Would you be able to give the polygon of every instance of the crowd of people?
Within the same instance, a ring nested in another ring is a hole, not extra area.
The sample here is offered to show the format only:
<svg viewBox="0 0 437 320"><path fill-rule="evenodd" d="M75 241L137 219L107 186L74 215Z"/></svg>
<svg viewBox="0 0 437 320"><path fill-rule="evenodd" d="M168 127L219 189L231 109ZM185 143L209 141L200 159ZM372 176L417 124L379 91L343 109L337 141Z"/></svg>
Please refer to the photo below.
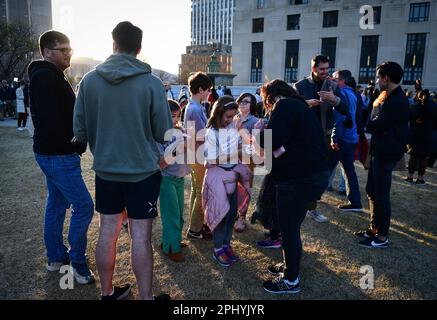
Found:
<svg viewBox="0 0 437 320"><path fill-rule="evenodd" d="M95 279L86 259L87 232L95 210L100 214L100 229L95 258L100 282L102 300L125 299L131 290L131 284L113 286L118 236L126 220L131 238L131 262L141 300L161 298L153 295L152 284L153 273L152 224L159 212L162 224L161 250L175 263L184 262L184 178L191 175L191 193L188 207L190 220L186 237L192 241L213 240L211 258L226 269L241 260L232 244L233 232L245 232L249 205L252 197L253 177L258 160L272 159L272 169L264 178L250 221L260 221L267 231L264 239L257 242L258 247L283 249L283 261L271 265L266 271L276 277L263 283L263 288L270 293L300 293L301 226L306 216L320 223L329 221L317 208L317 203L332 181L339 162L344 173L347 201L338 209L345 212L363 210L359 185L354 163L358 156L368 169L366 191L369 201L370 227L355 233L361 246L372 248L388 247L391 211L390 192L393 169L408 150L410 154L408 182L412 182L414 171L418 171L417 184L422 184L426 166L434 152L437 119L437 108L428 91L420 87L412 104L400 86L403 70L396 62L385 62L377 67L378 96L374 85L361 92L349 70L339 70L329 76L330 60L318 54L311 62L311 75L292 86L281 80L273 80L260 87L256 94L244 93L235 100L228 88L215 88L208 76L200 71L192 75L176 101L169 84L164 84L152 74L151 66L135 58L141 51L142 30L128 22L120 22L113 31L113 55L82 79L76 96L64 74L70 63L72 52L68 36L56 31L48 31L40 37L39 44L43 60L33 62L29 68L30 85L29 92L31 112L35 128L34 149L36 161L46 177L48 196L45 213L44 237L48 260L46 268L51 272L60 270L63 265L70 264L76 281L81 284L94 283ZM83 180L80 159L88 145L93 156L93 169L95 173L95 204ZM68 238L70 249L63 243L63 226L67 208L72 208ZM17 99L23 100L22 86L17 91Z"/></svg>

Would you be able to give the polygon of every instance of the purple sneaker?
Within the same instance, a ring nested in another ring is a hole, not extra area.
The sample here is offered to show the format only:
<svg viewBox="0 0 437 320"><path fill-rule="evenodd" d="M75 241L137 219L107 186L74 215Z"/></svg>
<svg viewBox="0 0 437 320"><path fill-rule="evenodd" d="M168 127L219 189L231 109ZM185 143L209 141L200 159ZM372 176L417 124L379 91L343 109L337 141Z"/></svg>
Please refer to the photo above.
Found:
<svg viewBox="0 0 437 320"><path fill-rule="evenodd" d="M240 260L240 257L237 255L235 253L232 248L232 247L228 246L230 247L223 247L223 249L229 259L234 263Z"/></svg>
<svg viewBox="0 0 437 320"><path fill-rule="evenodd" d="M261 248L272 249L278 249L282 247L282 242L279 240L273 240L270 238L266 238L265 240L259 241L257 242L257 246Z"/></svg>
<svg viewBox="0 0 437 320"><path fill-rule="evenodd" d="M213 255L213 259L217 261L217 263L223 267L230 267L232 264L232 262L223 249L221 249L217 252L214 251Z"/></svg>

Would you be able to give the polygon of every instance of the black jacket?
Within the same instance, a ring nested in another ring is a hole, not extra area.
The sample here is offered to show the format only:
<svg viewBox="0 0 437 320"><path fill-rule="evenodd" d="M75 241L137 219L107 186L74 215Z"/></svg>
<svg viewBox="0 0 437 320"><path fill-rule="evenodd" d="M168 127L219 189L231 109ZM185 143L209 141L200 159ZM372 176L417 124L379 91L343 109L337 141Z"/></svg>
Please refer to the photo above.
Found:
<svg viewBox="0 0 437 320"><path fill-rule="evenodd" d="M324 134L314 113L310 110L305 102L297 98L288 98L279 101L273 108L267 129L272 129L272 151L278 150L282 145L287 151L277 159L273 157L272 172L273 178L277 181L283 181L293 179L297 179L311 176L323 171L328 170L328 151ZM261 141L263 146L264 141Z"/></svg>
<svg viewBox="0 0 437 320"><path fill-rule="evenodd" d="M409 138L408 142L411 148L411 155L424 158L430 155L437 146L434 146L437 142L434 137L435 135L434 130L435 123L437 123L437 104L430 99L426 105L422 105L417 103L410 106Z"/></svg>
<svg viewBox="0 0 437 320"><path fill-rule="evenodd" d="M326 113L326 124L325 128L321 128L325 131L325 135L330 135L334 126L335 122L333 112L334 109L343 115L348 115L350 108L347 99L341 94L340 90L337 86L333 92L341 101L339 105L331 107L327 109L321 106L312 107L311 109L316 115L318 119L320 124L322 124L322 115L323 109ZM320 99L318 93L322 88L322 83L318 83L310 76L296 83L294 87L298 92L302 96L307 100L314 99Z"/></svg>
<svg viewBox="0 0 437 320"><path fill-rule="evenodd" d="M406 146L408 142L409 101L405 94L399 85L386 99L382 107L378 108L378 111L373 110L371 118L367 125L367 132L372 133L371 147L370 152L373 157L380 160L396 162L400 160L406 151Z"/></svg>
<svg viewBox="0 0 437 320"><path fill-rule="evenodd" d="M34 137L34 152L38 154L47 155L67 155L76 153L75 147L71 142L73 135L73 111L76 97L70 84L62 71L53 64L46 61L35 61L29 67L30 86L29 90L30 104L33 122L35 128Z"/></svg>

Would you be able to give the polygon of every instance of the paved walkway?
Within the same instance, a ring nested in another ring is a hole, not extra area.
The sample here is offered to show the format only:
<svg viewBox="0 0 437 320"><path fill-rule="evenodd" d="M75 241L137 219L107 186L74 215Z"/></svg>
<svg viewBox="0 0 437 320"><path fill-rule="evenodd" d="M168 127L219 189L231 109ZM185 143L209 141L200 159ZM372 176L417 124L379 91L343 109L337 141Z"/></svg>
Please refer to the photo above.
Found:
<svg viewBox="0 0 437 320"><path fill-rule="evenodd" d="M5 119L3 120L5 121L0 121L0 127L17 127L17 120L12 119L8 118L7 118Z"/></svg>

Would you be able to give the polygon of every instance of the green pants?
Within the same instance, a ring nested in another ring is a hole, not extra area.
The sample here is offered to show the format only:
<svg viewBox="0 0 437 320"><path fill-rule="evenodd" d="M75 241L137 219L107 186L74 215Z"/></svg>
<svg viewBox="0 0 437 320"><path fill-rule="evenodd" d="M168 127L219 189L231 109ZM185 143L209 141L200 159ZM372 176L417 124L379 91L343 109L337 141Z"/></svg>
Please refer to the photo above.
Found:
<svg viewBox="0 0 437 320"><path fill-rule="evenodd" d="M181 251L182 230L184 223L183 217L184 205L184 178L163 176L160 188L160 204L162 227L162 244L164 253L177 253Z"/></svg>

